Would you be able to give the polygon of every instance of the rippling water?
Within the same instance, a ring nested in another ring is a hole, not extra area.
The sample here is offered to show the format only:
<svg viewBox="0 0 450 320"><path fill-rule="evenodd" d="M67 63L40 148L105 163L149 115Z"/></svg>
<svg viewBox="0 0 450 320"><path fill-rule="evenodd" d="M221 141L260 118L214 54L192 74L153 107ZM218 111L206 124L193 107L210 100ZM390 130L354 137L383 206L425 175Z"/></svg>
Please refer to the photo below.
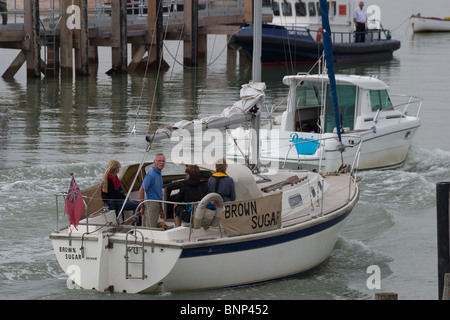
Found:
<svg viewBox="0 0 450 320"><path fill-rule="evenodd" d="M66 190L70 181L68 173L75 172L78 184L85 187L99 181L107 162L114 157L125 163L140 161L146 146L144 137L148 130L182 119L212 114L238 100L240 86L251 78L250 65L244 61L226 58L224 36L209 36L208 68L182 69L168 54L164 55L172 68L157 80L154 72L144 79L142 75L108 76L110 50L100 49L104 58L90 77L73 81L49 79L26 79L22 69L13 81L0 81L0 299L124 299L130 296L67 289L65 276L55 259L48 235L56 228L54 193ZM140 299L373 299L375 292L397 292L400 299L437 299L437 274L435 184L441 181L450 181L449 104L450 98L448 53L450 49L450 34L413 35L406 21L410 14L420 12L424 15L441 16L441 12L450 12L450 6L445 0L429 1L380 1L376 3L381 7L383 25L394 30L393 37L402 40L402 47L389 61L338 65L337 72L376 75L391 86L391 93L411 94L425 98L421 114L422 126L415 138L405 166L399 170L362 172L360 200L327 262L314 271L304 276L248 287L196 292L135 295ZM272 66L263 68L262 76L267 85L267 105L278 105L283 99L287 88L280 83L284 74L292 71L290 67ZM367 269L371 264L380 267L382 278L380 291L367 288ZM2 50L1 73L16 55L16 51ZM153 145L154 150L170 153L170 146L160 143ZM166 42L172 53L177 51L177 42ZM295 66L294 71L307 71L306 67ZM137 135L129 135L136 122Z"/></svg>

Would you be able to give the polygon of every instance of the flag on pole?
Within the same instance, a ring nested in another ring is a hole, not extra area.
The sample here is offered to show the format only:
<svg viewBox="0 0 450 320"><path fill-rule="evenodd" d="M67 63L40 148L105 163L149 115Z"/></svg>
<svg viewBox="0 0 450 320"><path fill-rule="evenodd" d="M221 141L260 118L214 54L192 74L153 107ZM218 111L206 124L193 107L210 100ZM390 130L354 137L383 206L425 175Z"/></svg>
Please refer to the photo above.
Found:
<svg viewBox="0 0 450 320"><path fill-rule="evenodd" d="M72 174L72 179L66 199L65 204L65 209L64 213L68 215L69 217L70 224L74 226L78 231L77 227L83 213L84 209L84 203L81 192Z"/></svg>

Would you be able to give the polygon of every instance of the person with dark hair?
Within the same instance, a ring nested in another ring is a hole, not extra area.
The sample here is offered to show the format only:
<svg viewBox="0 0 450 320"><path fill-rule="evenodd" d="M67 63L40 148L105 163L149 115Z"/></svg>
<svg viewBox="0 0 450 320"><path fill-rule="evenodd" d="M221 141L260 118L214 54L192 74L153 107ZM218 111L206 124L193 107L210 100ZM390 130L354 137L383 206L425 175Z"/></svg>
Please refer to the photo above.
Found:
<svg viewBox="0 0 450 320"><path fill-rule="evenodd" d="M181 186L179 191L175 198L175 202L183 202L187 203L200 201L208 192L208 188L206 180L200 179L200 168L196 165L188 165L185 171L186 175L186 179ZM191 208L186 205L176 205L174 208L174 215L175 227L179 227L182 221L190 222Z"/></svg>
<svg viewBox="0 0 450 320"><path fill-rule="evenodd" d="M216 161L216 172L209 178L208 185L208 191L218 193L222 198L224 202L230 201L234 201L236 199L235 190L235 186L234 181L231 177L226 174L227 165L225 157Z"/></svg>

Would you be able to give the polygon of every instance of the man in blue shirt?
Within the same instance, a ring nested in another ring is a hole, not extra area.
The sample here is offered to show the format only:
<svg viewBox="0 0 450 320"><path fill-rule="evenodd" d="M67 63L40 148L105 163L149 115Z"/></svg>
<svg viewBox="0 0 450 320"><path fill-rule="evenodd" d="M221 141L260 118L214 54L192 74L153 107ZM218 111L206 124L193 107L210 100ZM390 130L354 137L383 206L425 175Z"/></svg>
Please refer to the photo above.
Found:
<svg viewBox="0 0 450 320"><path fill-rule="evenodd" d="M162 176L161 172L165 165L165 157L162 153L158 153L155 158L153 167L146 175L139 191L139 200L143 201L145 195L145 200L153 200L162 201L162 191L163 183ZM157 227L158 218L160 217L164 220L164 213L162 207L162 202L149 201L145 202L144 215L143 214L142 225L145 227Z"/></svg>

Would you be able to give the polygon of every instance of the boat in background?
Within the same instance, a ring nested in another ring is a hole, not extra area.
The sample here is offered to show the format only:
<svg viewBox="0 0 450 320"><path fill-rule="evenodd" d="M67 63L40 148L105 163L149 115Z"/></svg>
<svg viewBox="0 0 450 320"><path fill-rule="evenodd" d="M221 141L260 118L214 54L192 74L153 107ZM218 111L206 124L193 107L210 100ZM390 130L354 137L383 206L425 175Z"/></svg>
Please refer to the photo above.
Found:
<svg viewBox="0 0 450 320"><path fill-rule="evenodd" d="M273 11L272 24L263 24L262 33L262 52L261 61L265 64L292 63L305 63L318 61L323 51L322 29L319 0L304 2L299 2L291 0L275 0L272 5ZM392 57L394 51L398 50L401 45L400 41L392 39L389 30L383 28L380 21L380 11L378 6L369 6L367 10L369 14L368 29L365 34L365 42L355 42L356 33L353 29L353 1L342 0L328 2L330 23L333 29L332 34L334 62L340 62L360 60L368 60ZM241 50L248 58L252 60L253 50L253 26L246 24L241 26L240 30L230 38L230 45L237 50Z"/></svg>
<svg viewBox="0 0 450 320"><path fill-rule="evenodd" d="M411 25L414 33L437 32L450 32L450 17L446 17L442 19L434 17L422 17L420 13L416 15L412 15L410 18Z"/></svg>
<svg viewBox="0 0 450 320"><path fill-rule="evenodd" d="M286 109L281 115L271 117L261 124L261 130L268 132L265 136L271 143L263 141L261 145L261 159L267 162L277 162L281 167L334 172L338 166L351 166L355 155L360 150L359 170L377 170L398 168L404 164L413 138L421 123L419 116L423 99L413 96L389 94L387 84L374 77L354 75L335 75L338 104L339 125L337 125L332 101L330 81L326 73L318 74L301 74L285 76L282 82L289 87ZM245 155L251 133L246 127L232 130L228 158L242 158L241 149ZM342 145L338 138L340 134L342 139ZM237 148L232 147L236 144Z"/></svg>
<svg viewBox="0 0 450 320"><path fill-rule="evenodd" d="M230 164L226 172L235 182L236 200L224 203L218 194L210 193L197 203L190 203L194 208L190 224L173 227L173 221L167 219L161 229L128 225L137 216L132 216L121 223L122 211L117 219L115 211L101 207L100 184L82 192L86 205L86 216L76 227L57 228L50 236L58 262L76 286L90 290L137 293L217 288L252 284L304 273L318 266L327 259L334 247L340 233L359 197L356 175L357 159L352 171L332 174L328 176L304 170L265 170L259 166L259 156L250 167L240 164ZM241 100L221 115L210 117L199 125L204 128L224 126L247 119L255 125L255 131L258 132L260 111L263 107L265 84L258 81L252 82L241 89ZM141 163L121 168L119 176L123 188L129 199L137 199L138 189L152 164L144 161L153 141L170 137L176 134L194 132L198 124L194 122L181 122L182 126L147 136L148 145ZM178 164L178 171L165 164L163 179L164 210L168 215L177 203L172 200L185 179L185 164ZM204 179L208 179L214 171L213 165L199 164ZM261 11L259 1L255 1L255 21ZM258 143L251 143L258 149ZM56 197L65 197L64 193ZM259 143L257 134L254 138ZM253 150L252 155L259 154Z"/></svg>

